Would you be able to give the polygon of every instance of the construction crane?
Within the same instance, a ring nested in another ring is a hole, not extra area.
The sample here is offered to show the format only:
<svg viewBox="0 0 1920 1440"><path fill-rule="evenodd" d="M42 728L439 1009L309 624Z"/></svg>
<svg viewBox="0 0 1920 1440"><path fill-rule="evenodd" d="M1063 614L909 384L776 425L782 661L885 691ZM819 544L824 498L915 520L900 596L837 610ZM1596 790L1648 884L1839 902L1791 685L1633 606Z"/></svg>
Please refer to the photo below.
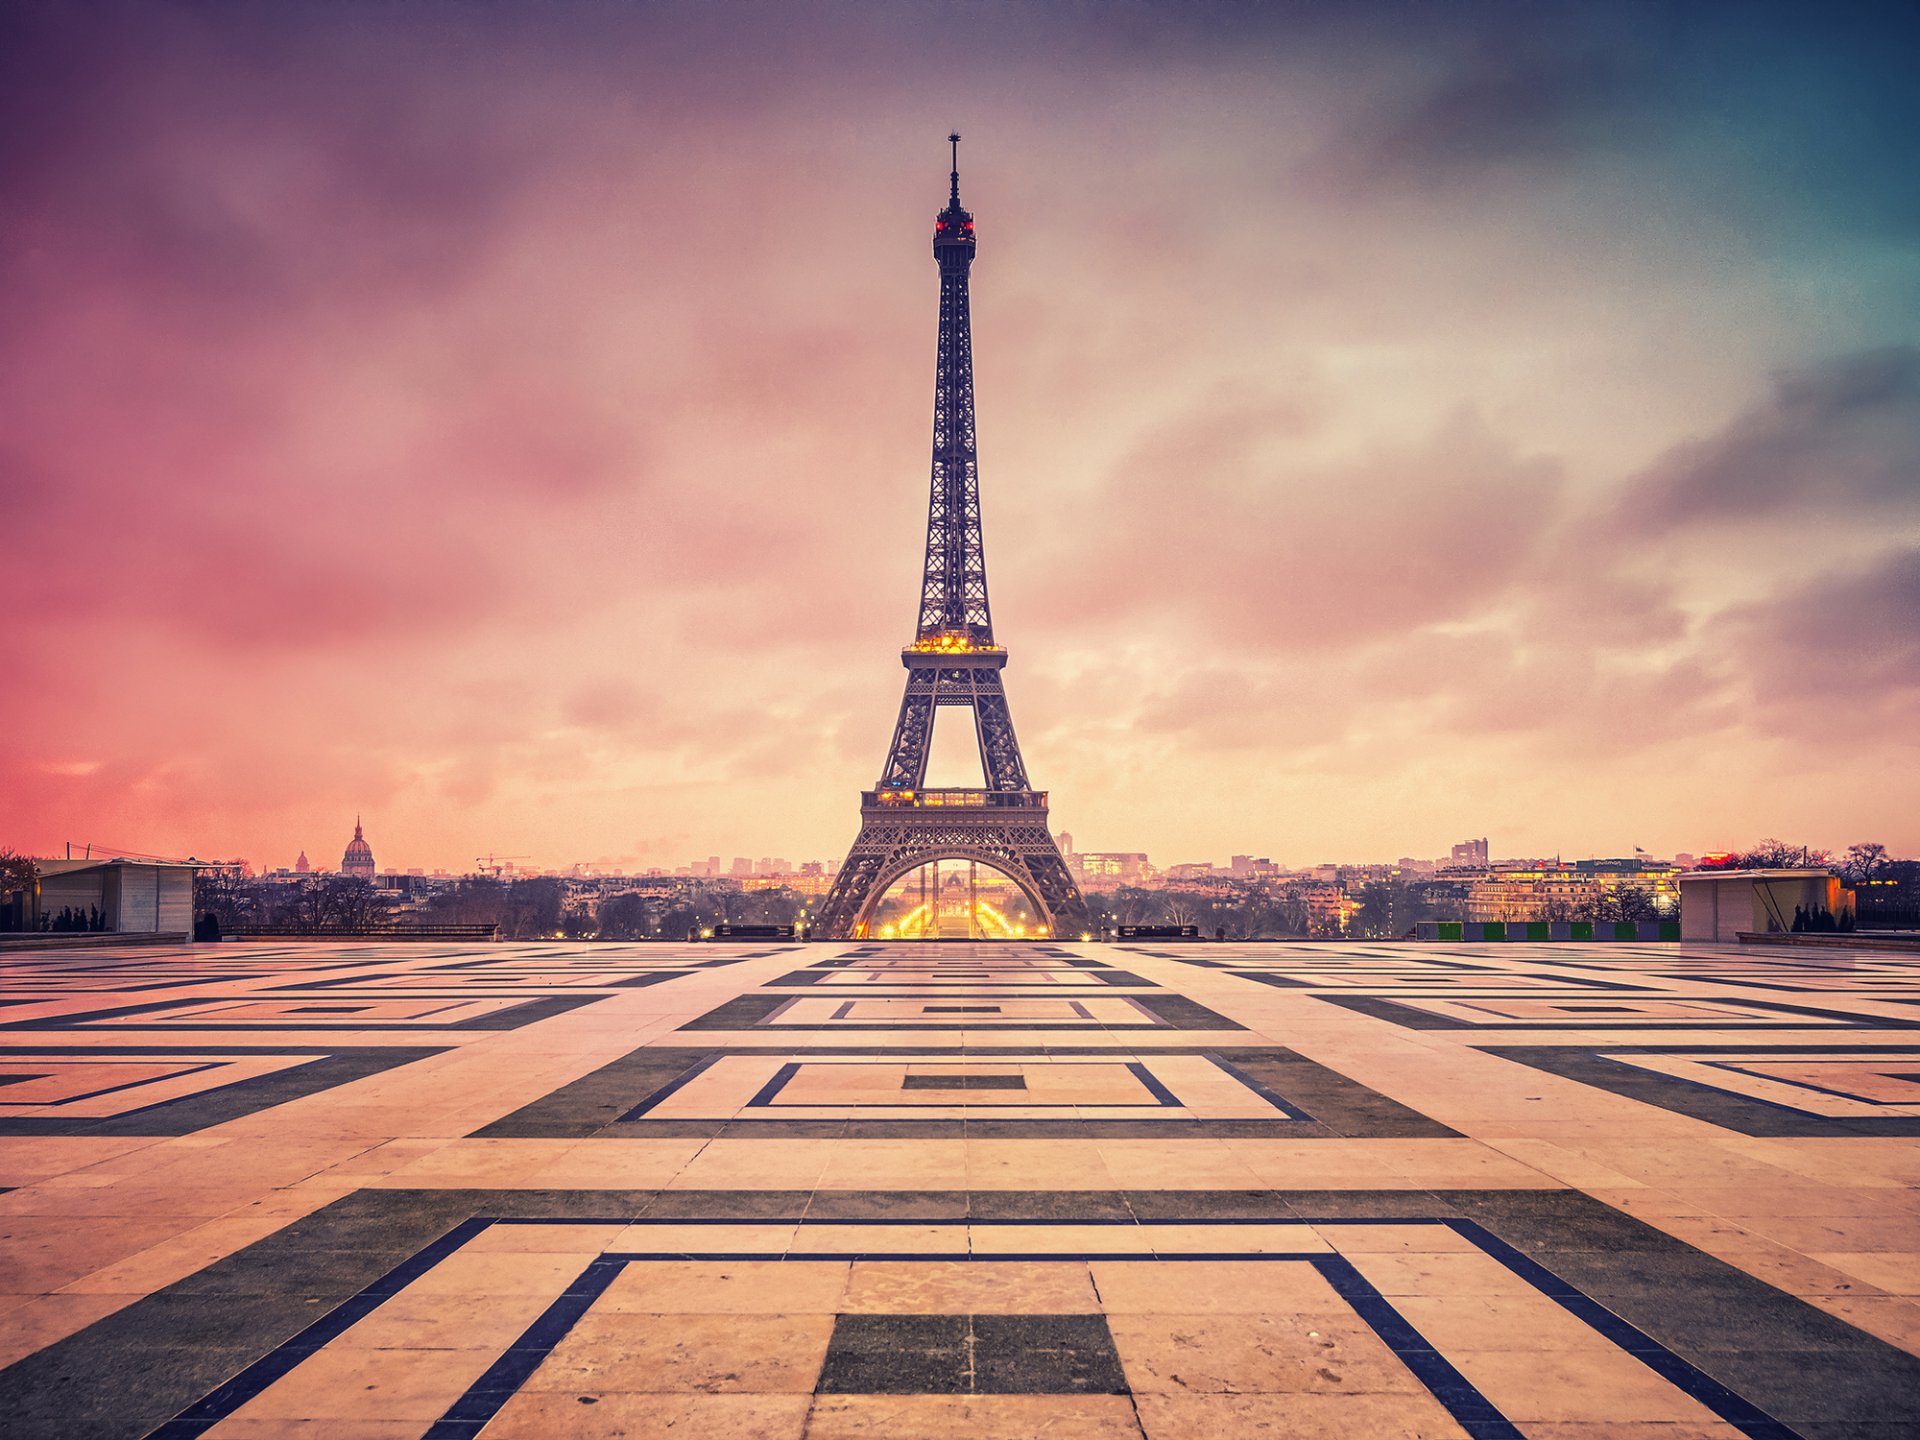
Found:
<svg viewBox="0 0 1920 1440"><path fill-rule="evenodd" d="M513 862L531 857L524 855L498 856L491 853L485 856L475 858L476 872L488 874L497 880L504 871L511 871L514 867Z"/></svg>

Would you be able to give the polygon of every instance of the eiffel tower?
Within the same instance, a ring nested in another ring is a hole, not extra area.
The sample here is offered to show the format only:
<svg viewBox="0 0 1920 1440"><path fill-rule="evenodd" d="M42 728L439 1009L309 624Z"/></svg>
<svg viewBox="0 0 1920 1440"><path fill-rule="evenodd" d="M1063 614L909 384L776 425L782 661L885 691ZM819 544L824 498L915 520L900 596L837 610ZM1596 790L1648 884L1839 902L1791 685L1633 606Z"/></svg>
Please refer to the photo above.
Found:
<svg viewBox="0 0 1920 1440"><path fill-rule="evenodd" d="M830 939L866 938L875 908L890 886L922 865L951 859L1000 871L1024 894L1045 934L1077 939L1090 922L1087 906L1048 829L1047 793L1030 787L1001 680L1008 652L994 641L985 570L978 480L969 303L969 272L977 249L973 217L960 204L955 133L949 202L936 218L932 246L941 279L928 531L917 631L901 656L908 673L903 703L879 783L862 795L862 827L819 913L817 929ZM972 708L985 789L924 788L935 715L941 706Z"/></svg>

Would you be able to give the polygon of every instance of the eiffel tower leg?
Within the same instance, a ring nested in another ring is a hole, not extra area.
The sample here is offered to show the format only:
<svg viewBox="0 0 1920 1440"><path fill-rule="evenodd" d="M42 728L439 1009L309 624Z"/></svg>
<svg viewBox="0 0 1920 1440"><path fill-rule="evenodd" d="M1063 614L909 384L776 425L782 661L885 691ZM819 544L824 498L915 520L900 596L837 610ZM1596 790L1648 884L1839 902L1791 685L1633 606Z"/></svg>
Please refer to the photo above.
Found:
<svg viewBox="0 0 1920 1440"><path fill-rule="evenodd" d="M978 741L987 788L996 791L1022 791L1028 789L1028 780L1004 691L1000 670L982 668L974 671L972 700Z"/></svg>
<svg viewBox="0 0 1920 1440"><path fill-rule="evenodd" d="M897 804L878 798L887 792L868 792L876 797L863 811L863 826L820 912L820 933L831 939L865 938L874 910L889 887L916 868L945 860L962 860L1003 873L1026 895L1041 922L1056 936L1076 939L1091 923L1088 909L1048 830L1044 805L943 807ZM931 905L937 917L940 897L936 889Z"/></svg>
<svg viewBox="0 0 1920 1440"><path fill-rule="evenodd" d="M932 667L910 668L901 709L881 780L882 787L918 788L924 783L936 708L940 673Z"/></svg>

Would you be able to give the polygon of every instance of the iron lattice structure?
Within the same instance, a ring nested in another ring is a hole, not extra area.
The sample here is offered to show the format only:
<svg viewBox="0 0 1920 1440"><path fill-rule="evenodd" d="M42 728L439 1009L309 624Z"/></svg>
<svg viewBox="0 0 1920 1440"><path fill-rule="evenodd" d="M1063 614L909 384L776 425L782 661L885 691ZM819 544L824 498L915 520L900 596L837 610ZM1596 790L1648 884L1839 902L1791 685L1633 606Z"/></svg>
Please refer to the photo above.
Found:
<svg viewBox="0 0 1920 1440"><path fill-rule="evenodd" d="M1001 680L1008 653L994 640L982 538L968 281L977 246L973 218L959 203L956 133L948 205L936 218L932 247L941 280L928 529L915 640L901 653L908 675L901 709L878 786L863 794L862 827L818 915L817 930L831 938L865 938L876 905L895 881L925 864L954 859L1000 870L1021 889L1050 935L1079 934L1090 921L1085 902L1049 831L1046 792L1031 789ZM935 719L940 706L967 706L972 710L984 778L984 789L927 789L924 785Z"/></svg>

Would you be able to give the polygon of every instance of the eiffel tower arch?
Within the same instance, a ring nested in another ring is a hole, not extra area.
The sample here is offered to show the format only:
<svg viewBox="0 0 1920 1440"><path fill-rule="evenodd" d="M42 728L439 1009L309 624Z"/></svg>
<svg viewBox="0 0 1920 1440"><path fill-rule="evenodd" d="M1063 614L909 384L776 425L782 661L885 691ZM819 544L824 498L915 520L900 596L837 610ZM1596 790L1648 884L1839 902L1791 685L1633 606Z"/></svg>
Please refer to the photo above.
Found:
<svg viewBox="0 0 1920 1440"><path fill-rule="evenodd" d="M862 827L819 913L818 929L829 938L864 938L878 902L894 882L923 865L949 860L984 864L1006 875L1024 894L1048 934L1077 937L1090 922L1087 906L1049 830L1047 793L1029 784L1001 678L1008 652L994 640L986 578L977 457L970 323L969 273L977 249L973 217L960 205L955 133L949 203L936 219L932 248L941 278L929 515L918 623L914 640L901 652L908 682L879 783L862 796ZM984 783L979 789L924 786L935 718L941 706L968 706L973 713Z"/></svg>

